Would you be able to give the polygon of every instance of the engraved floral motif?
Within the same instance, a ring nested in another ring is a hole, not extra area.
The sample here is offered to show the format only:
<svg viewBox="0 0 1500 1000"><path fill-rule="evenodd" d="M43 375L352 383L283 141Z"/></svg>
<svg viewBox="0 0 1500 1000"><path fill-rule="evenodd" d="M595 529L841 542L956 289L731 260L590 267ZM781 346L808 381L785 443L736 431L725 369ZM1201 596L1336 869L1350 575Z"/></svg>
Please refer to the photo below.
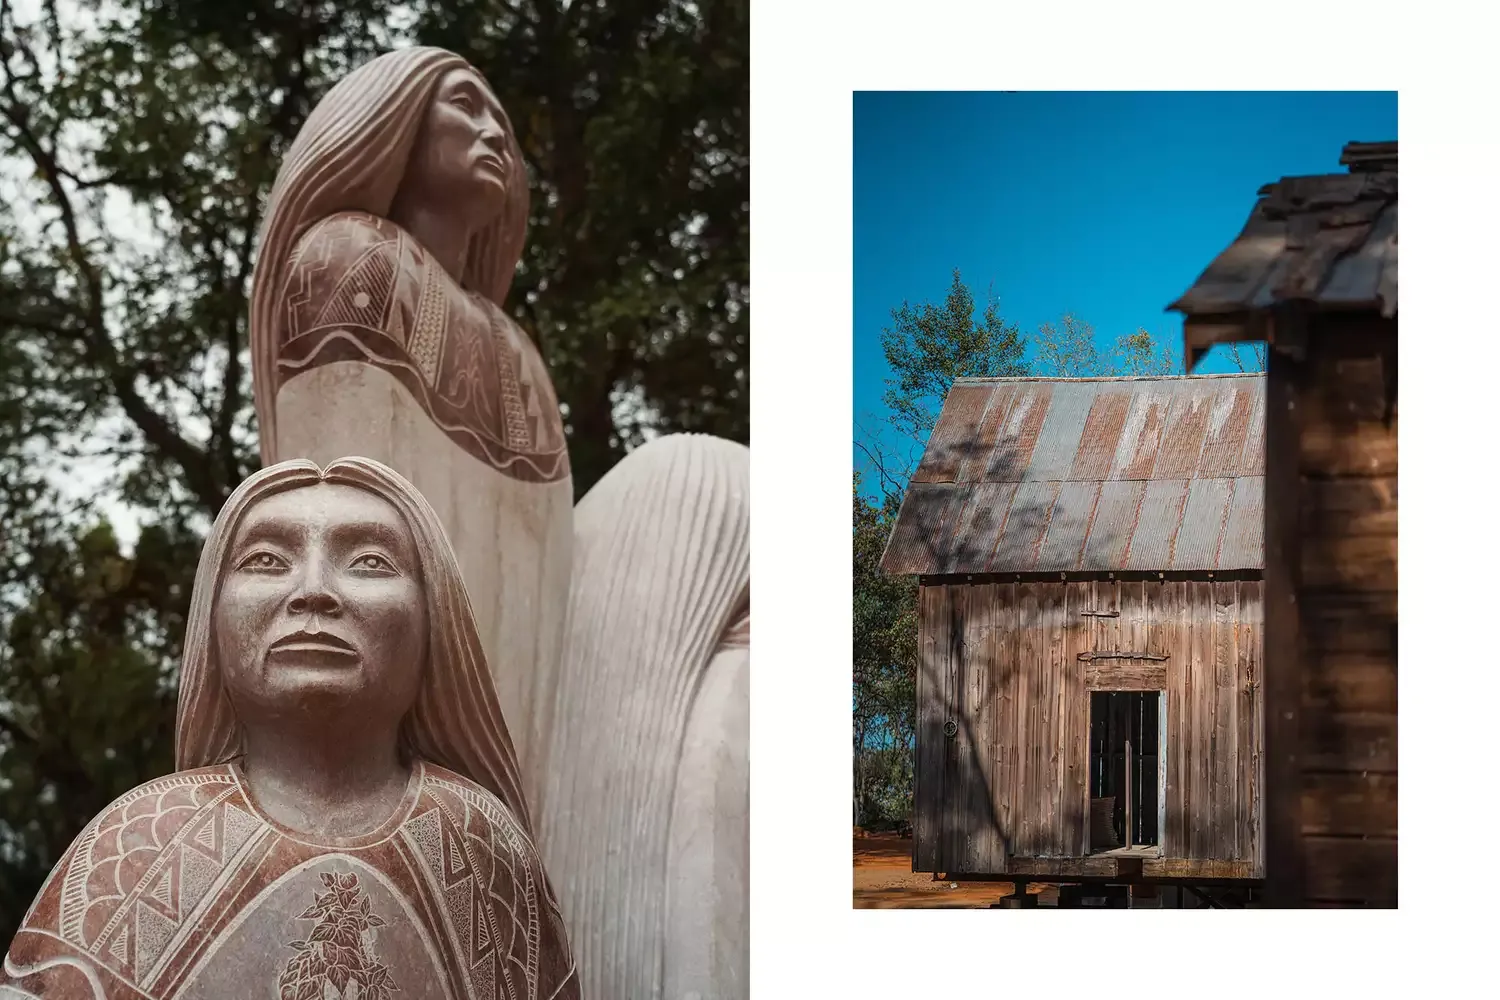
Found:
<svg viewBox="0 0 1500 1000"><path fill-rule="evenodd" d="M371 912L370 899L362 894L357 873L321 873L320 878L329 891L317 894L314 903L297 918L317 921L307 939L289 943L297 953L289 959L278 980L280 1000L387 1000L397 989L386 964L377 961L374 952L375 930L386 922Z"/></svg>

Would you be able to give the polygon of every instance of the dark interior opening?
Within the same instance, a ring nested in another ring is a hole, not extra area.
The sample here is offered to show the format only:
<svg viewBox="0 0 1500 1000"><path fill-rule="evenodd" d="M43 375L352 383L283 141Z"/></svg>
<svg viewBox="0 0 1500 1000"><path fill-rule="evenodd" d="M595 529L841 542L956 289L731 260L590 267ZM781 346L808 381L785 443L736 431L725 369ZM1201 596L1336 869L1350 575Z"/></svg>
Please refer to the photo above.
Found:
<svg viewBox="0 0 1500 1000"><path fill-rule="evenodd" d="M1122 847L1158 845L1160 691L1120 692L1091 691L1089 772L1092 822L1090 846L1094 852Z"/></svg>

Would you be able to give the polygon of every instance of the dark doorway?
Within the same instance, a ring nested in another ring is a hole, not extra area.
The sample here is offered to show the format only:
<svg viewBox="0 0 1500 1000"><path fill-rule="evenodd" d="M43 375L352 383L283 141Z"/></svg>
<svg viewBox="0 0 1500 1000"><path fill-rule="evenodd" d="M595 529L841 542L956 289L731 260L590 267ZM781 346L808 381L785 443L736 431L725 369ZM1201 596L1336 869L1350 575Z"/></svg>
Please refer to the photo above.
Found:
<svg viewBox="0 0 1500 1000"><path fill-rule="evenodd" d="M1096 809L1106 809L1112 844L1096 832L1091 838L1091 850L1159 845L1159 818L1161 802L1161 766L1162 693L1156 691L1138 692L1091 691L1090 720L1090 794Z"/></svg>

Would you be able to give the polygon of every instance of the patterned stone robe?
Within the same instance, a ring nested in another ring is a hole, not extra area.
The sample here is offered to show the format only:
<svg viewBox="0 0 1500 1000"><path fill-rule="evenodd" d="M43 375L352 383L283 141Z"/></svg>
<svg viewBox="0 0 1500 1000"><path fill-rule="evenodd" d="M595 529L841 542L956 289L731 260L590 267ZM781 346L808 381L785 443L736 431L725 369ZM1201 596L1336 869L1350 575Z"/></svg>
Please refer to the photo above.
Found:
<svg viewBox="0 0 1500 1000"><path fill-rule="evenodd" d="M0 1000L35 997L99 1000L225 1000L247 996L290 1000L469 1000L546 1000L578 997L578 978L555 899L531 839L505 804L484 788L444 768L418 761L402 803L383 826L364 836L321 844L283 828L259 813L232 763L177 773L140 785L111 804L81 834L47 880L9 951L0 978Z"/></svg>
<svg viewBox="0 0 1500 1000"><path fill-rule="evenodd" d="M537 349L524 332L495 305L462 290L418 242L392 221L364 213L342 212L317 222L297 243L282 300L284 340L277 346L277 381L273 393L300 373L341 360L371 363L395 377L455 444L483 463L513 479L537 483L554 482L569 476L568 457L560 412L549 375Z"/></svg>

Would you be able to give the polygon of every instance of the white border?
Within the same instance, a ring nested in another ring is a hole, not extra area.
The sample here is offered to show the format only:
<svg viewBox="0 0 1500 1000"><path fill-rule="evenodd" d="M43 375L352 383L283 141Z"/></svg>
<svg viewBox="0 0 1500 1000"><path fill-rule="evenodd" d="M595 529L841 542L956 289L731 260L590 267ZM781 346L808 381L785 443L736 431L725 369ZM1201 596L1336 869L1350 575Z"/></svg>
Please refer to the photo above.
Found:
<svg viewBox="0 0 1500 1000"><path fill-rule="evenodd" d="M1039 996L1105 995L1117 989L1255 996L1475 996L1492 977L1477 966L1493 949L1478 909L1488 901L1487 856L1496 830L1492 751L1497 664L1485 628L1496 603L1486 577L1497 562L1492 473L1500 321L1487 293L1500 281L1500 150L1496 144L1493 33L1457 4L1391 5L1311 2L1082 4L754 0L752 35L752 401L756 606L752 703L752 992L755 997L995 996L1035 988ZM856 89L1394 89L1400 90L1404 214L1402 351L1405 400L1402 542L1401 839L1401 910L1372 913L1261 911L1144 916L1014 911L852 911L849 834L849 590L851 270L851 92ZM1148 974L1134 984L1118 981L1101 933L1112 929L1141 942Z"/></svg>

